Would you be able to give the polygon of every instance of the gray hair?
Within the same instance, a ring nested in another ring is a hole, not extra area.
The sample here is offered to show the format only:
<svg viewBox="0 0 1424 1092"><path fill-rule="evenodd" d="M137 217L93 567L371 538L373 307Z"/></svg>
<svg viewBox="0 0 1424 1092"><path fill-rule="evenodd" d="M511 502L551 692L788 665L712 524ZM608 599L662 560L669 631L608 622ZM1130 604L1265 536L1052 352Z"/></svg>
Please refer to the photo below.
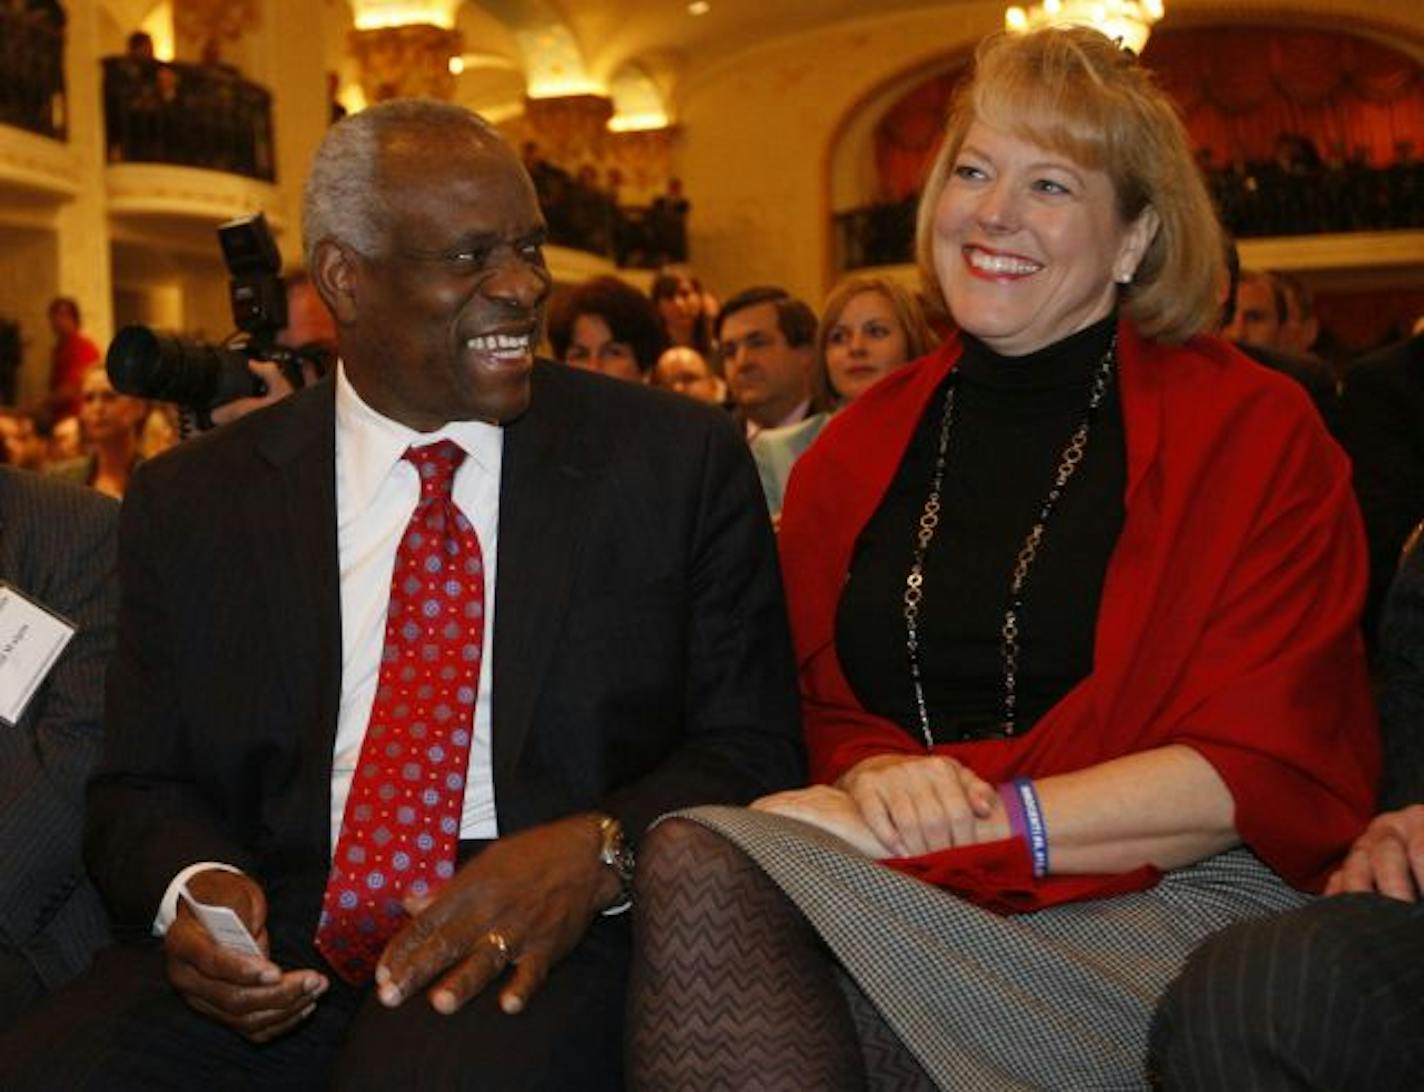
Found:
<svg viewBox="0 0 1424 1092"><path fill-rule="evenodd" d="M341 120L331 127L318 148L304 189L302 219L305 268L314 269L314 250L322 240L336 240L366 256L377 254L383 241L381 224L387 213L385 194L378 180L379 154L383 145L394 133L405 132L420 134L434 142L451 143L453 134L463 129L482 142L504 143L502 136L489 122L459 105L430 99L397 99L380 103Z"/></svg>

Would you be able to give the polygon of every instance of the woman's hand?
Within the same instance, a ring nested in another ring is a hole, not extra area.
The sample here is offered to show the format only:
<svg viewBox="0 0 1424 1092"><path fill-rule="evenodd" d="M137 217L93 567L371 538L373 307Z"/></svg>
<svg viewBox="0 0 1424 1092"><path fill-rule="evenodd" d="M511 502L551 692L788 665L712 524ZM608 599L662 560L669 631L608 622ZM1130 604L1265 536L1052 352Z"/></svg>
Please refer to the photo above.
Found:
<svg viewBox="0 0 1424 1092"><path fill-rule="evenodd" d="M840 777L836 785L850 796L873 835L896 856L912 856L1007 836L1007 823L1002 833L990 834L982 824L1003 810L996 789L953 758L940 755L917 756L882 755L863 760Z"/></svg>
<svg viewBox="0 0 1424 1092"><path fill-rule="evenodd" d="M868 857L882 859L895 855L878 839L864 820L858 807L846 792L828 785L813 785L806 788L775 793L758 799L750 805L752 809L783 815L798 819L834 834Z"/></svg>

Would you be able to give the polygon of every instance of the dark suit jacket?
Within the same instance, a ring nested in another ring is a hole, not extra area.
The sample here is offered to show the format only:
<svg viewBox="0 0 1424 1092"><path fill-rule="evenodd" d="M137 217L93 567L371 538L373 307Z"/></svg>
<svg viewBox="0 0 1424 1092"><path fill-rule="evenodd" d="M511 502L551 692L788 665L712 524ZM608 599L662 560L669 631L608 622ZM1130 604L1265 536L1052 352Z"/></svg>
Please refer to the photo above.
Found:
<svg viewBox="0 0 1424 1092"><path fill-rule="evenodd" d="M1379 810L1386 811L1424 803L1424 549L1415 547L1401 565L1384 604L1381 628L1380 668L1384 680L1379 696L1381 735L1384 749Z"/></svg>
<svg viewBox="0 0 1424 1092"><path fill-rule="evenodd" d="M802 780L802 760L795 686L774 545L751 460L727 415L686 399L541 362L536 366L531 409L506 430L501 489L494 648L493 779L500 830L509 833L583 809L602 808L618 816L633 838L661 812L699 801L737 801ZM342 678L335 512L333 386L329 381L141 467L126 498L120 534L120 643L108 687L110 729L103 764L91 788L86 857L120 927L145 933L167 884L184 865L203 860L228 861L256 875L268 890L274 951L309 952L330 856L329 774Z"/></svg>
<svg viewBox="0 0 1424 1092"><path fill-rule="evenodd" d="M22 954L41 982L52 989L79 972L108 934L101 906L84 873L80 852L83 785L100 753L104 670L113 647L117 587L114 578L114 536L118 504L94 492L0 466L0 578L79 627L16 726L0 726L0 945Z"/></svg>
<svg viewBox="0 0 1424 1092"><path fill-rule="evenodd" d="M1352 458L1354 483L1369 543L1371 574L1364 615L1366 639L1374 644L1382 604L1397 566L1400 551L1411 529L1424 517L1424 336L1418 336L1362 358L1347 374L1339 410L1339 438Z"/></svg>

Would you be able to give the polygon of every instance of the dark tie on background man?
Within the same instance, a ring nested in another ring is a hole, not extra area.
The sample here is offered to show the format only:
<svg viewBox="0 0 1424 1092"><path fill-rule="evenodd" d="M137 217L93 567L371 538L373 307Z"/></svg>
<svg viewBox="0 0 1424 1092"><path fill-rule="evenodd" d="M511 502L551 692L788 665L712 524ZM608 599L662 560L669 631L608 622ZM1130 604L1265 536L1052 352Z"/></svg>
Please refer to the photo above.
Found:
<svg viewBox="0 0 1424 1092"><path fill-rule="evenodd" d="M454 874L484 632L484 585L482 553L475 529L451 498L454 477L466 454L457 444L447 440L405 451L420 475L421 494L396 553L376 696L346 805L316 935L316 945L340 976L357 986L369 981L385 945L407 920L403 898L429 896Z"/></svg>

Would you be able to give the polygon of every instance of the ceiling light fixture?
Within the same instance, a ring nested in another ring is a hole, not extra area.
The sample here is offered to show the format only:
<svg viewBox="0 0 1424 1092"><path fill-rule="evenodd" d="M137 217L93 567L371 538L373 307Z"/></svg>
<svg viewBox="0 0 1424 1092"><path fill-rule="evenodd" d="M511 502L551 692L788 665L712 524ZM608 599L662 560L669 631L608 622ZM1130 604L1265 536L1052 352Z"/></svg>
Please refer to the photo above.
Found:
<svg viewBox="0 0 1424 1092"><path fill-rule="evenodd" d="M1093 28L1138 54L1142 52L1150 33L1150 27L1164 16L1164 0L1043 0L1026 8L1015 6L1008 8L1005 14L1005 26L1010 32L1024 33L1048 26L1081 25Z"/></svg>
<svg viewBox="0 0 1424 1092"><path fill-rule="evenodd" d="M694 16L701 16L707 14L710 10L710 3L706 0L693 0L688 5L688 13Z"/></svg>
<svg viewBox="0 0 1424 1092"><path fill-rule="evenodd" d="M357 30L369 30L414 25L433 25L443 29L452 29L455 25L455 9L458 5L456 0L352 0L351 5L354 25Z"/></svg>

